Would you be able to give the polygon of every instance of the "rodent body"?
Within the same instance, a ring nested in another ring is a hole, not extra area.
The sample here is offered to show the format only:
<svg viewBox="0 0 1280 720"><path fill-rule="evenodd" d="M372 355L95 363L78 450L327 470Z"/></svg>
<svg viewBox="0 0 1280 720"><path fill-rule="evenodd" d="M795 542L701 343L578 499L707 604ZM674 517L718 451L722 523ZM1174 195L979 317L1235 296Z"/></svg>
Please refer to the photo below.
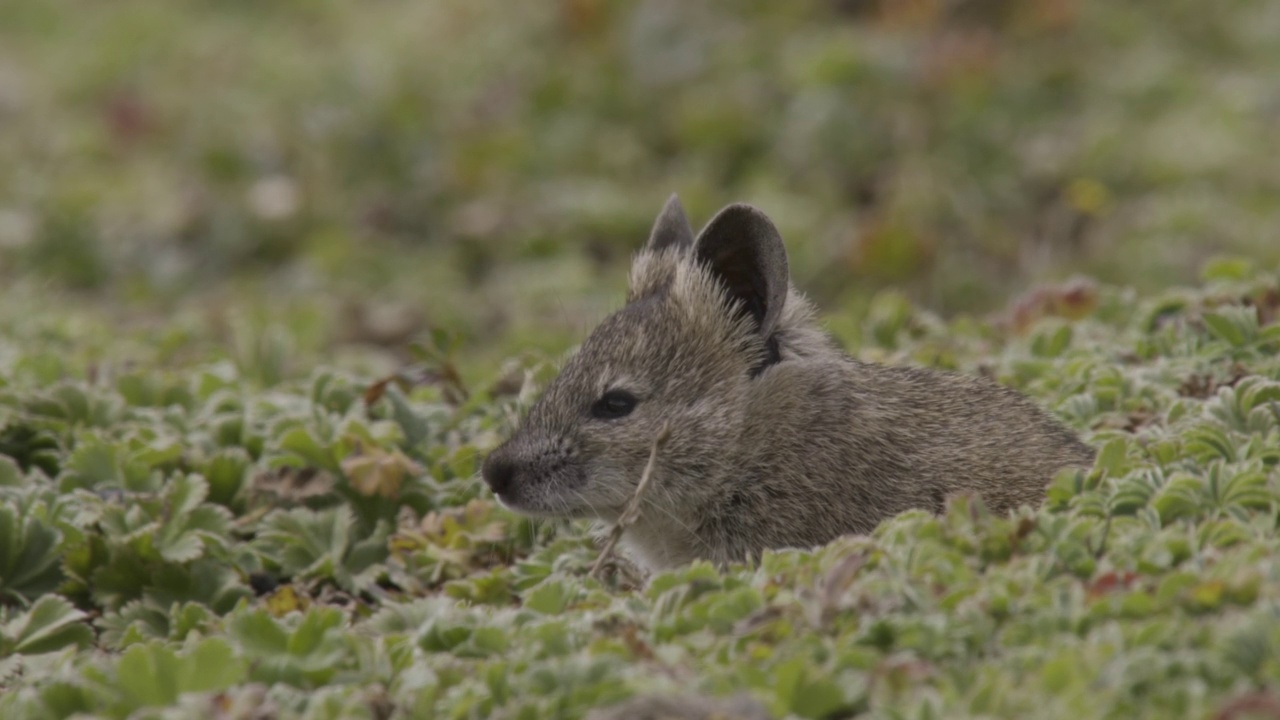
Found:
<svg viewBox="0 0 1280 720"><path fill-rule="evenodd" d="M1090 465L1094 452L1056 419L1019 393L989 380L924 368L880 366L852 359L816 324L810 304L791 286L782 239L765 215L746 205L731 205L720 212L696 238L674 196L660 215L648 243L633 263L628 304L595 329L532 408L518 432L485 460L483 476L504 504L527 514L615 521L634 494L657 434L668 424L671 434L657 456L652 484L642 495L642 514L623 534L624 547L647 570L672 567L700 558L720 564L754 558L768 548L810 548L845 534L870 532L881 520L909 509L941 510L948 496L972 492L996 513L1039 503L1052 476L1063 467Z"/></svg>

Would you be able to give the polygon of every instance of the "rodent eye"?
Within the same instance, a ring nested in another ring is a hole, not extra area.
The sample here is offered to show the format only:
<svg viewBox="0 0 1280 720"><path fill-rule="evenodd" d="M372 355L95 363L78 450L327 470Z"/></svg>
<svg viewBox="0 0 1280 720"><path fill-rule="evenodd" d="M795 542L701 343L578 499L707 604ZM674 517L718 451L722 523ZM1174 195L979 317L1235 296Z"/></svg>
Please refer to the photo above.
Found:
<svg viewBox="0 0 1280 720"><path fill-rule="evenodd" d="M607 420L621 418L630 414L634 409L638 401L632 394L623 390L610 390L594 403L591 409L591 413L594 418Z"/></svg>

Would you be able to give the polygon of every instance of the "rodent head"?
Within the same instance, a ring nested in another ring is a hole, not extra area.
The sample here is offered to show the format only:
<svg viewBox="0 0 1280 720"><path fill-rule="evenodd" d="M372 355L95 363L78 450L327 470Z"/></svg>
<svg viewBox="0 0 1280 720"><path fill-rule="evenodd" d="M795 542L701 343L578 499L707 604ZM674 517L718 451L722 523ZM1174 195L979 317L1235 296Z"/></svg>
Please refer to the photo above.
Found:
<svg viewBox="0 0 1280 720"><path fill-rule="evenodd" d="M673 195L657 218L646 247L634 258L627 305L604 320L589 336L532 408L516 434L487 457L481 474L500 500L510 508L535 516L616 518L635 492L654 441L664 424L670 422L671 436L661 452L649 496L675 507L699 499L705 490L696 482L723 467L743 418L751 384L781 357L778 337L789 290L787 259L780 235L764 213L744 204L731 205L721 210L696 238L678 199Z"/></svg>

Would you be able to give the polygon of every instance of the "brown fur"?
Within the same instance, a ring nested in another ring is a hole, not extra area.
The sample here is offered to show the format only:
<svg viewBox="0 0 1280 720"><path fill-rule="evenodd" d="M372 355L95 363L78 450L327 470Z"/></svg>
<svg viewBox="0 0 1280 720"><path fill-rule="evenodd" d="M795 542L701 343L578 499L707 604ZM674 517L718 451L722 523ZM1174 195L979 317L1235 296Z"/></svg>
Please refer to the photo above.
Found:
<svg viewBox="0 0 1280 720"><path fill-rule="evenodd" d="M1048 482L1059 468L1090 465L1094 452L1061 424L1019 393L984 379L930 369L873 365L850 358L814 323L812 306L790 285L782 240L763 213L741 204L727 207L695 238L674 196L658 219L648 245L633 262L627 305L596 328L530 411L522 427L486 460L483 474L504 504L526 514L615 520L633 494L657 432L669 420L672 434L661 452L639 521L625 532L622 545L647 569L669 568L701 557L720 564L757 557L763 549L819 546L843 534L870 532L881 520L911 508L940 511L948 495L973 492L997 513L1041 502ZM630 414L606 420L593 416L593 406L609 390L624 390L638 400Z"/></svg>

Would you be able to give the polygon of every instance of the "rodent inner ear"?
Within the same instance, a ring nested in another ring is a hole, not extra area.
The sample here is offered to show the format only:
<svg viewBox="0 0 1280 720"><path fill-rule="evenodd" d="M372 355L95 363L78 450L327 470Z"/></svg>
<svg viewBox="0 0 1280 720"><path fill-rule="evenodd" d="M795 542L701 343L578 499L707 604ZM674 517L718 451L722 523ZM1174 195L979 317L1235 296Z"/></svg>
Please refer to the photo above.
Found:
<svg viewBox="0 0 1280 720"><path fill-rule="evenodd" d="M742 310L750 316L760 334L766 339L772 336L786 298L789 281L789 272L785 249L777 229L763 213L747 205L736 204L725 207L704 229L695 242L695 258L716 278Z"/></svg>
<svg viewBox="0 0 1280 720"><path fill-rule="evenodd" d="M635 396L624 390L615 389L607 392L594 403L591 408L591 415L597 419L610 420L624 417L632 413L639 401Z"/></svg>

